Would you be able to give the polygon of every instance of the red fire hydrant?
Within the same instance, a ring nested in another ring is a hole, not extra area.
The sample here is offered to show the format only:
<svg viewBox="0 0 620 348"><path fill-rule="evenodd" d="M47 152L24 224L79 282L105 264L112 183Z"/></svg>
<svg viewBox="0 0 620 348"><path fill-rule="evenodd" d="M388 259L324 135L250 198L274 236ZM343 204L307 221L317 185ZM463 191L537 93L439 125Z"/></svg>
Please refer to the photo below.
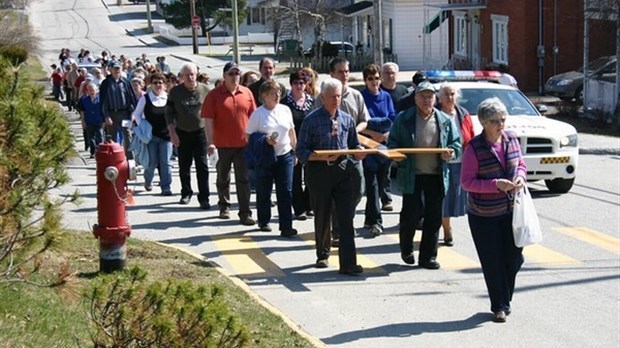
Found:
<svg viewBox="0 0 620 348"><path fill-rule="evenodd" d="M107 273L124 269L126 260L126 238L131 234L131 229L126 220L126 205L128 196L127 181L135 179L136 175L135 166L132 161L127 160L122 146L117 143L108 140L98 146L96 155L97 171L97 201L98 223L93 229L94 236L99 239L99 245L100 271Z"/></svg>

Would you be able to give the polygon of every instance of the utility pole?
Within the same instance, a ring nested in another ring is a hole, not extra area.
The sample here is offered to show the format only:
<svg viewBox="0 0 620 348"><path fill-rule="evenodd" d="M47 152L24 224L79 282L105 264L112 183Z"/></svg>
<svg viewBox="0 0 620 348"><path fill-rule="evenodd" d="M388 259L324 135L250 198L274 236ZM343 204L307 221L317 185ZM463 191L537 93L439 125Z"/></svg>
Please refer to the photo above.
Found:
<svg viewBox="0 0 620 348"><path fill-rule="evenodd" d="M373 44L373 52L374 62L380 66L383 64L383 39L382 32L383 34L382 11L382 0L374 0L374 10L373 37L374 35Z"/></svg>
<svg viewBox="0 0 620 348"><path fill-rule="evenodd" d="M233 37L233 58L235 62L240 63L239 47L238 36L238 8L237 0L232 0L232 15Z"/></svg>
<svg viewBox="0 0 620 348"><path fill-rule="evenodd" d="M192 36L193 54L197 54L199 53L198 48L197 38L197 34L195 26L193 24L194 17L196 16L195 5L195 0L191 0L190 3L190 12L192 24Z"/></svg>
<svg viewBox="0 0 620 348"><path fill-rule="evenodd" d="M150 4L150 0L146 0L146 7L147 25L147 32L149 33L153 33L152 19L151 15Z"/></svg>

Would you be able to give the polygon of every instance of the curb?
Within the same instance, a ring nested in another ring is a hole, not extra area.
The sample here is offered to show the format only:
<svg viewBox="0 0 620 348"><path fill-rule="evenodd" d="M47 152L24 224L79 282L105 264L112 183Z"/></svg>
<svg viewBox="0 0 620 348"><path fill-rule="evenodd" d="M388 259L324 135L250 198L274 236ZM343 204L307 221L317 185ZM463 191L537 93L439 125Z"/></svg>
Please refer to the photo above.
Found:
<svg viewBox="0 0 620 348"><path fill-rule="evenodd" d="M614 148L580 148L579 150L579 154L588 155L614 155L619 156L620 154L620 149Z"/></svg>
<svg viewBox="0 0 620 348"><path fill-rule="evenodd" d="M209 264L221 274L230 280L235 285L245 292L249 297L256 301L262 306L273 314L281 318L288 327L310 342L313 345L318 348L326 348L327 346L320 340L312 336L304 330L284 313L255 293L250 288L247 284L224 269L214 262L209 260L203 256L184 249L180 247L159 242L154 242L157 244L166 247L173 248L197 259L205 262Z"/></svg>

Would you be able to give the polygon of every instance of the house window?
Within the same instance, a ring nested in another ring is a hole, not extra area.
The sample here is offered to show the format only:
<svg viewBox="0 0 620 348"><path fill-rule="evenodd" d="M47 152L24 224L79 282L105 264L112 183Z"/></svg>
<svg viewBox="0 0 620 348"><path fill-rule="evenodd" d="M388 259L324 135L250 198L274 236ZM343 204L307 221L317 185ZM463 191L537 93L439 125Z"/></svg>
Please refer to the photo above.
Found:
<svg viewBox="0 0 620 348"><path fill-rule="evenodd" d="M260 20L261 8L257 7L252 7L251 9L252 24L260 23L261 19Z"/></svg>
<svg viewBox="0 0 620 348"><path fill-rule="evenodd" d="M455 12L454 17L455 21L454 34L454 53L459 56L467 57L467 28L466 17L464 12Z"/></svg>
<svg viewBox="0 0 620 348"><path fill-rule="evenodd" d="M491 15L492 27L493 53L493 62L499 64L508 64L508 17L500 15Z"/></svg>

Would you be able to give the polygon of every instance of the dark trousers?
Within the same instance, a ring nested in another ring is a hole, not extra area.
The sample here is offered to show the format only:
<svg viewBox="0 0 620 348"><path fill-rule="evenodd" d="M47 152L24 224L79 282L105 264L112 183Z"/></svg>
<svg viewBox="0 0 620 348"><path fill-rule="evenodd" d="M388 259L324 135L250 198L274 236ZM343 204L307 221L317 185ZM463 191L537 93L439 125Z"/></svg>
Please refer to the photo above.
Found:
<svg viewBox="0 0 620 348"><path fill-rule="evenodd" d="M133 153L129 151L129 147L131 140L131 135L128 128L122 126L122 120L131 120L131 115L129 111L110 111L109 115L112 121L113 121L113 125L106 126L106 132L108 136L111 136L112 140L116 140L119 133L122 134L122 143L127 159L133 159Z"/></svg>
<svg viewBox="0 0 620 348"><path fill-rule="evenodd" d="M271 194L274 180L275 181L277 205L279 220L279 227L280 231L287 231L292 229L292 184L294 159L290 151L289 153L277 157L277 161L271 166L271 170L264 172L258 169L254 171L258 174L258 178L256 194L257 198L257 215L259 224L264 225L268 223L271 218Z"/></svg>
<svg viewBox="0 0 620 348"><path fill-rule="evenodd" d="M209 202L209 195L210 193L208 184L209 176L207 158L207 146L206 137L204 133L204 129L200 129L192 132L186 132L177 128L176 131L180 142L178 150L179 176L181 183L181 192L182 198L193 194L191 183L191 170L192 162L195 162L196 172L196 176L198 184L198 200L200 203Z"/></svg>
<svg viewBox="0 0 620 348"><path fill-rule="evenodd" d="M299 215L307 211L311 210L309 199L309 193L307 187L308 186L304 187L305 171L305 166L299 163L293 167L292 197L292 202L294 213L295 215Z"/></svg>
<svg viewBox="0 0 620 348"><path fill-rule="evenodd" d="M383 186L380 190L381 199L381 203L384 205L389 203L390 204L392 203L391 190L391 170L392 162L390 161L389 165L388 165L386 177Z"/></svg>
<svg viewBox="0 0 620 348"><path fill-rule="evenodd" d="M103 133L102 124L101 124L87 125L85 129L86 135L85 139L88 145L91 155L94 155L96 151L98 145L102 143L103 139Z"/></svg>
<svg viewBox="0 0 620 348"><path fill-rule="evenodd" d="M68 111L72 111L74 106L73 103L73 89L69 88L64 88L65 95L66 97L65 102L66 100L66 105L68 109Z"/></svg>
<svg viewBox="0 0 620 348"><path fill-rule="evenodd" d="M365 186L363 170L362 163L361 161L354 161L358 164L355 165L355 171L350 178L354 187L353 201L354 205L354 212L361 199L364 194L365 190ZM334 239L338 239L340 234L340 225L337 212L335 207L332 207L332 236Z"/></svg>
<svg viewBox="0 0 620 348"><path fill-rule="evenodd" d="M381 210L382 199L389 173L389 169L391 165L391 161L379 166L375 172L364 168L364 175L366 191L365 225L378 225L382 227L382 221Z"/></svg>
<svg viewBox="0 0 620 348"><path fill-rule="evenodd" d="M415 186L413 194L403 194L402 205L402 209L400 215L400 228L399 233L401 254L406 255L413 253L413 241L416 226L421 217L424 216L422 232L422 237L419 250L419 258L420 262L426 262L436 259L437 254L439 229L441 225L442 213L442 205L444 194L441 175L415 175Z"/></svg>
<svg viewBox="0 0 620 348"><path fill-rule="evenodd" d="M231 166L234 166L235 179L237 196L239 204L239 217L248 217L253 215L250 209L250 186L248 174L247 163L244 157L245 147L241 148L218 148L218 161L216 166L217 172L216 186L218 193L218 204L221 209L229 209L231 205L230 200L230 176Z"/></svg>
<svg viewBox="0 0 620 348"><path fill-rule="evenodd" d="M355 197L358 193L358 188L354 183L353 176L358 175L355 161L345 159L332 165L319 161L310 161L306 164L307 176L307 183L310 195L311 205L315 212L314 223L317 259L327 259L329 255L331 246L330 229L330 221L332 201L340 224L339 262L341 267L357 264L354 237L353 219L355 212Z"/></svg>
<svg viewBox="0 0 620 348"><path fill-rule="evenodd" d="M483 217L468 213L468 219L471 232L476 249L481 265L491 304L491 311L495 312L501 310L506 311L510 310L510 304L514 292L516 276L524 261L521 248L515 247L512 231L512 213L496 217Z"/></svg>

